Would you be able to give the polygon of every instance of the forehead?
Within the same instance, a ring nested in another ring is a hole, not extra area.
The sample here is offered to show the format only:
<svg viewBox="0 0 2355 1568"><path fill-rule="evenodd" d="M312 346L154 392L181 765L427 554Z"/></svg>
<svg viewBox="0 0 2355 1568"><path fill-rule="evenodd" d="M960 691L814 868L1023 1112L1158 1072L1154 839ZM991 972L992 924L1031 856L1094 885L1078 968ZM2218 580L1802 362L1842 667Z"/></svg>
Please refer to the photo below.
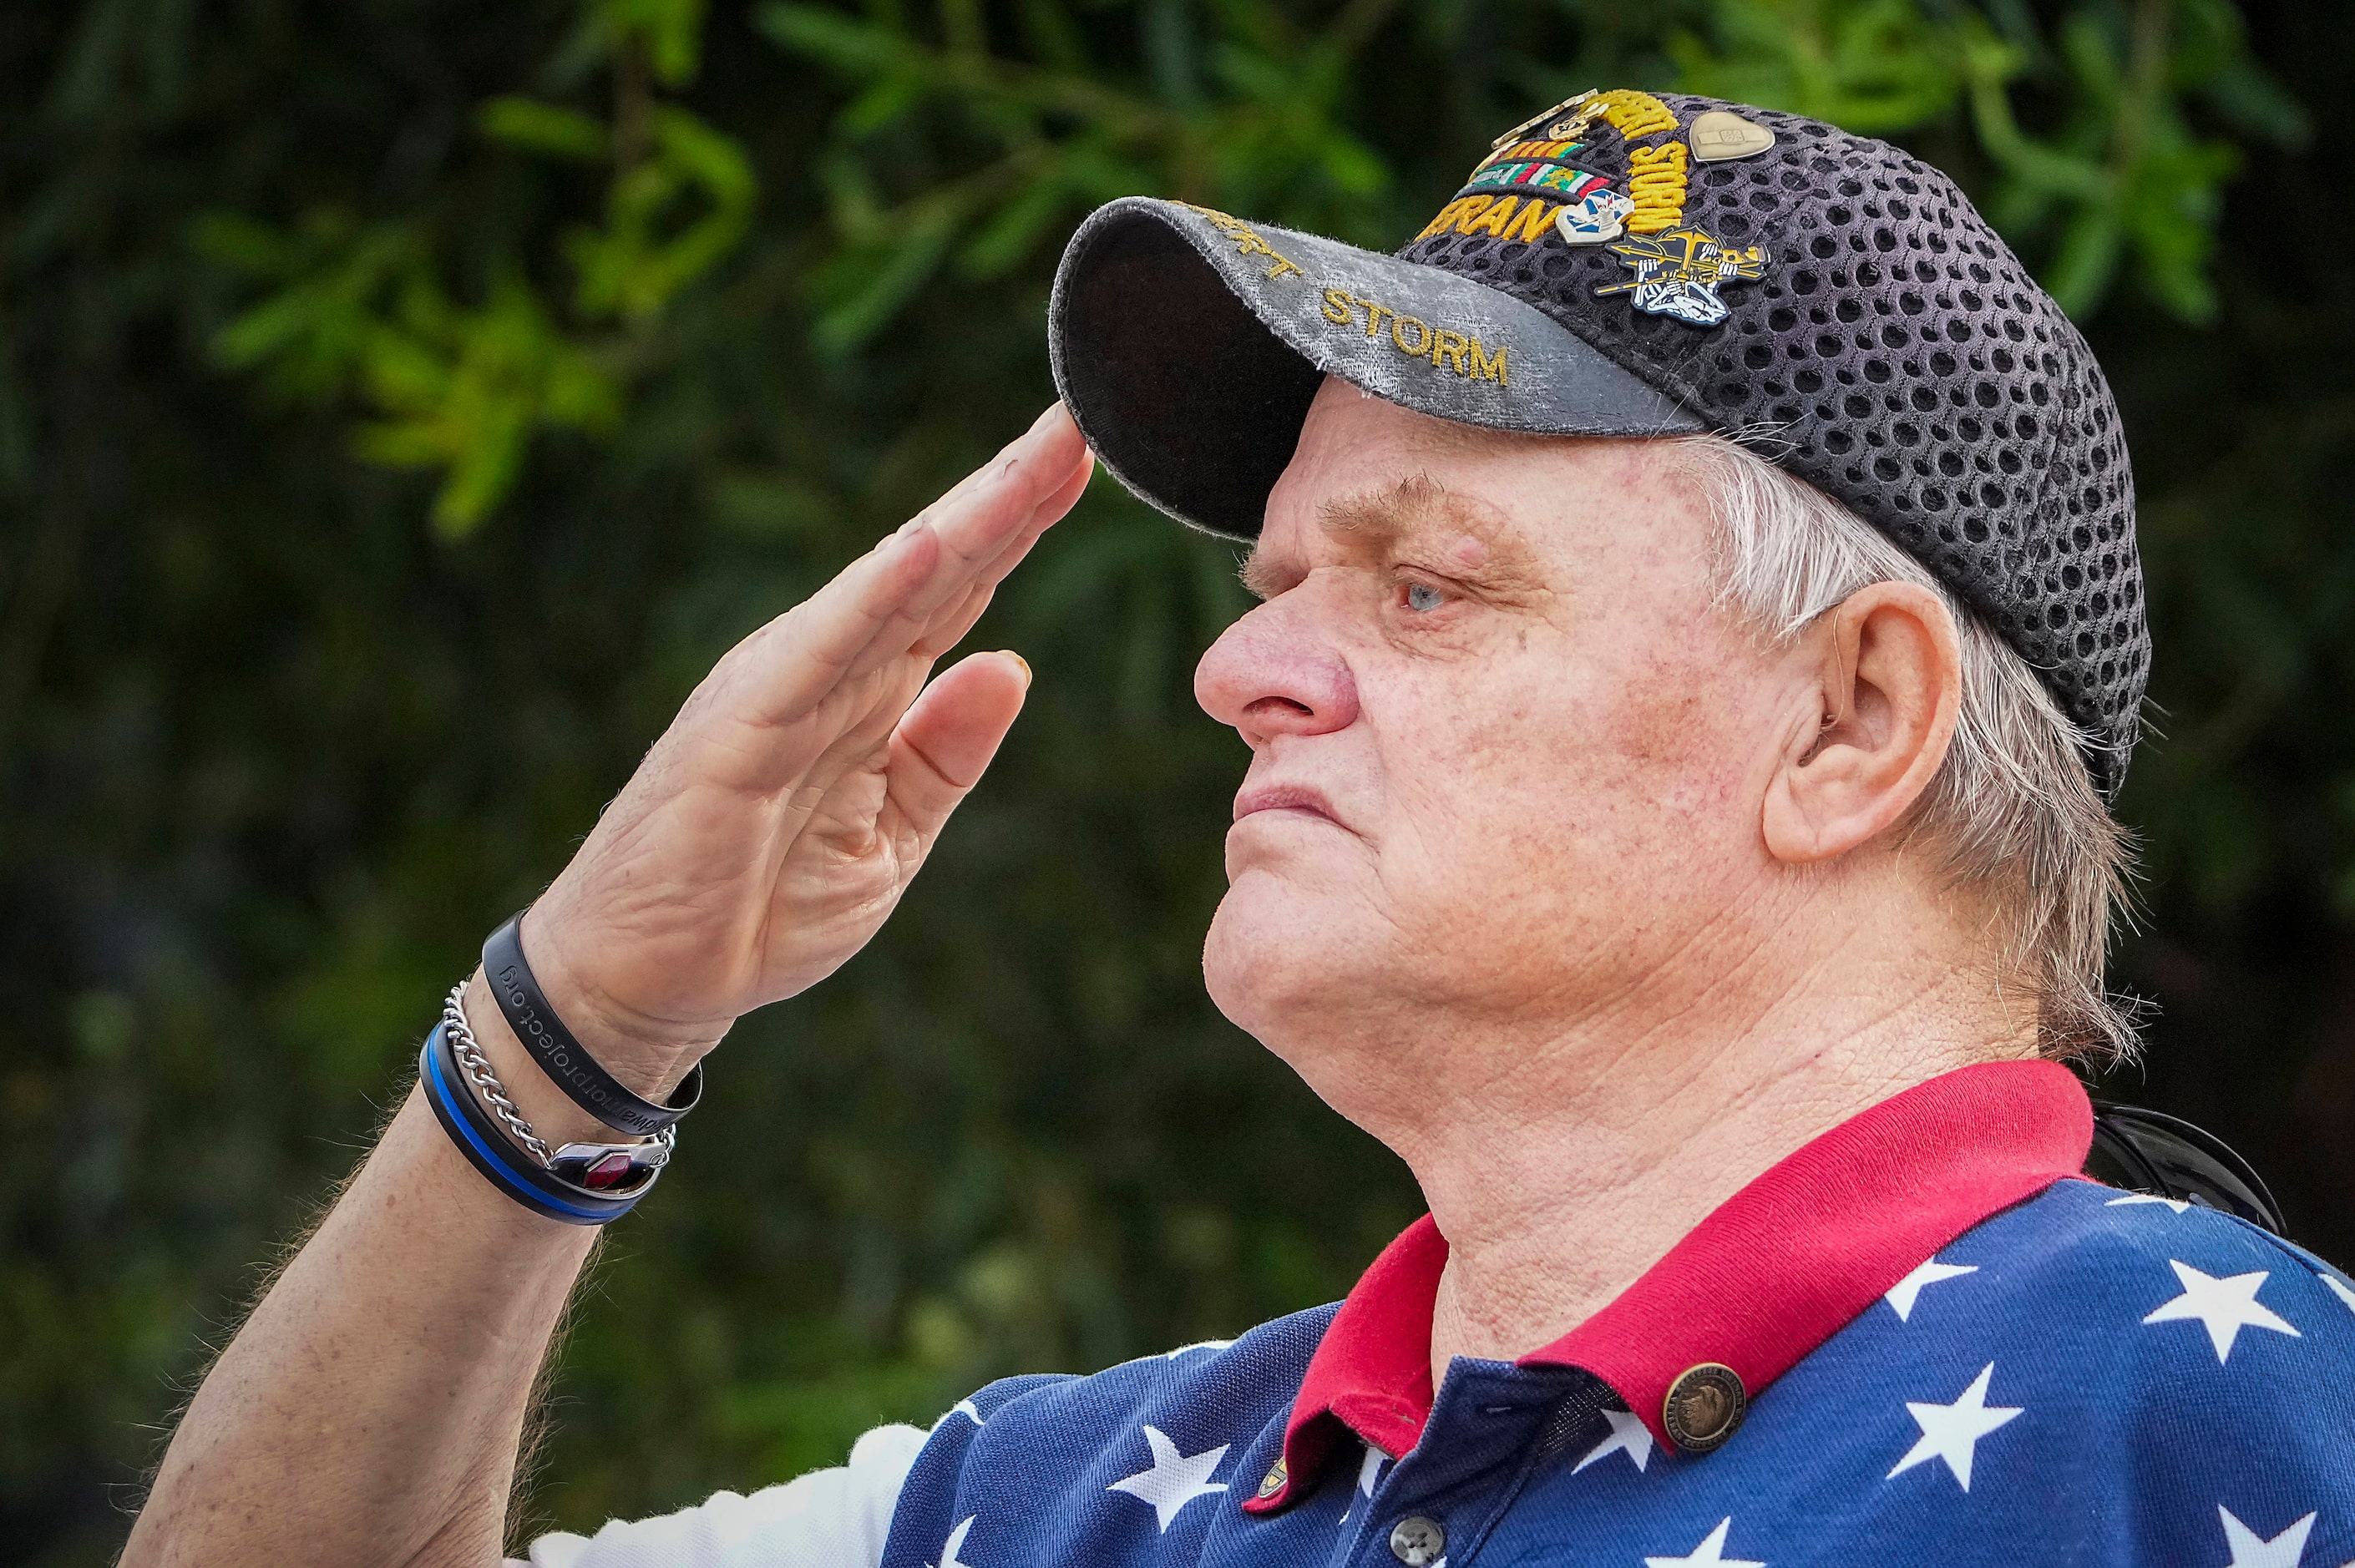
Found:
<svg viewBox="0 0 2355 1568"><path fill-rule="evenodd" d="M1294 557L1343 546L1355 551L1409 543L1476 555L1511 556L1535 567L1548 557L1590 559L1649 539L1657 544L1693 535L1704 509L1670 442L1526 435L1452 423L1404 409L1328 376L1312 406L1292 461L1270 495L1258 554Z"/></svg>

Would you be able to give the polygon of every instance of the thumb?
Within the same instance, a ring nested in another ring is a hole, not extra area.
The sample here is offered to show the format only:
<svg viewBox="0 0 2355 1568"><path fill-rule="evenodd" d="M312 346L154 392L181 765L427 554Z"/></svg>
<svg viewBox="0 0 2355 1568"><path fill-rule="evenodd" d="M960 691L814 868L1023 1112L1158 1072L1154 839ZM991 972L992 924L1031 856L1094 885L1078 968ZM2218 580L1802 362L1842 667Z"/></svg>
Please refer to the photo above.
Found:
<svg viewBox="0 0 2355 1568"><path fill-rule="evenodd" d="M887 793L891 807L927 849L952 811L982 776L1018 714L1031 676L1027 662L1011 652L971 655L934 678L901 717L890 740L886 768Z"/></svg>

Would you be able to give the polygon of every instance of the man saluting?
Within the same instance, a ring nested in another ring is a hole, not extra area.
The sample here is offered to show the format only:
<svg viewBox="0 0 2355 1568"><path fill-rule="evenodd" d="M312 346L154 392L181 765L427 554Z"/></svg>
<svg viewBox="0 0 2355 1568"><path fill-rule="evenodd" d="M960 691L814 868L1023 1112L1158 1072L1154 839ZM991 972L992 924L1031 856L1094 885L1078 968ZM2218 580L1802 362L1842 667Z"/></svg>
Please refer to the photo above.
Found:
<svg viewBox="0 0 2355 1568"><path fill-rule="evenodd" d="M2130 1039L2103 991L2103 951L2126 852L2106 804L2127 767L2148 660L2127 459L2112 396L2084 342L1945 177L1896 149L1795 117L1687 97L1590 92L1508 132L1428 228L1394 258L1167 202L1116 201L1082 226L1057 277L1050 346L1063 401L989 465L722 660L528 916L496 933L421 1052L419 1086L337 1205L219 1360L171 1444L126 1563L495 1563L533 1376L595 1232L657 1181L710 1053L742 1012L819 983L878 929L1017 715L1028 668L992 652L931 673L1102 458L1122 482L1183 523L1249 541L1254 608L1203 656L1197 694L1250 747L1204 971L1218 1005L1411 1165L1430 1207L1340 1303L1087 1377L1019 1377L975 1393L932 1428L872 1432L837 1470L528 1549L543 1568L805 1564L900 1568L1961 1563L2337 1564L2355 1556L2355 1287L2308 1255L2222 1213L2082 1181L2093 1118L2067 1060L2112 1061Z"/></svg>

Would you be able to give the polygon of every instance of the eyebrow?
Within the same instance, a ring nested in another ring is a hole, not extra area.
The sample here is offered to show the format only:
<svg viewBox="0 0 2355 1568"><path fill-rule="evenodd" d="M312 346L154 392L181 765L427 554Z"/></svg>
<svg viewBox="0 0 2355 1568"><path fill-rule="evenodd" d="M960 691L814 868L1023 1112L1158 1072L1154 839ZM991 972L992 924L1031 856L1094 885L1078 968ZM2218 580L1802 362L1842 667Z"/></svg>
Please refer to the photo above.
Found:
<svg viewBox="0 0 2355 1568"><path fill-rule="evenodd" d="M1453 490L1426 473L1417 473L1389 487L1328 501L1319 509L1318 523L1324 535L1360 559L1386 557L1412 544L1470 537L1486 547L1487 556L1478 566L1431 567L1434 572L1472 584L1508 590L1532 588L1542 583L1535 551L1499 509L1486 502ZM1291 573L1256 546L1243 563L1241 575L1247 590L1264 601L1290 587Z"/></svg>

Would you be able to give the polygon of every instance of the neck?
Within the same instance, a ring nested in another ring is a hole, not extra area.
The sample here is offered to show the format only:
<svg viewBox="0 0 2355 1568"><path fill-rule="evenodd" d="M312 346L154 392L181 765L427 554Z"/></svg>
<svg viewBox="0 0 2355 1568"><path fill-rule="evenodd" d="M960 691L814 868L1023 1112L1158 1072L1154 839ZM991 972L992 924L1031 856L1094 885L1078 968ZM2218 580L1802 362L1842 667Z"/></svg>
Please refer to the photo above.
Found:
<svg viewBox="0 0 2355 1568"><path fill-rule="evenodd" d="M1856 966L1857 953L1828 952L1745 1007L1728 1010L1726 992L1746 966L1721 967L1686 989L1657 981L1635 990L1653 1001L1641 1018L1621 1009L1531 1029L1500 1026L1493 1015L1458 1031L1420 1029L1382 1054L1414 1080L1344 1107L1409 1162L1451 1251L1434 1306L1432 1351L1434 1389L1455 1354L1509 1361L1560 1339L1622 1292L1719 1204L1805 1143L1886 1098L1947 1071L1980 1061L2035 1054L2032 1012L1979 973L1933 961L1915 945L1912 959Z"/></svg>

